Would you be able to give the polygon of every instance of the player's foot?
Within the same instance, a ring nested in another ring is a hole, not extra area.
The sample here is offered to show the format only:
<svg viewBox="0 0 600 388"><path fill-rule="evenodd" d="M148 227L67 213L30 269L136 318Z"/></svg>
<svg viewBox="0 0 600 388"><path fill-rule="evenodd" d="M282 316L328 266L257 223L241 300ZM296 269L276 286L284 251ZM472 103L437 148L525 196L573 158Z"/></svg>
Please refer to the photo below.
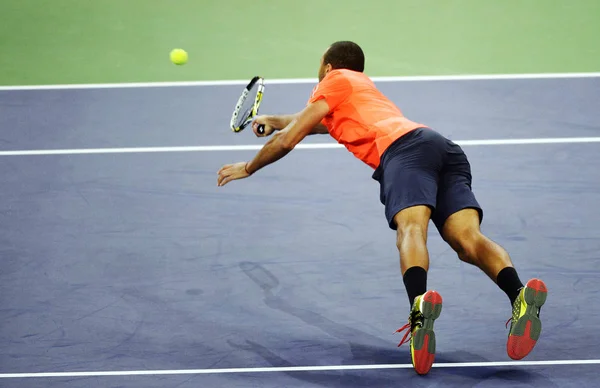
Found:
<svg viewBox="0 0 600 388"><path fill-rule="evenodd" d="M433 329L434 321L440 316L442 308L442 298L440 294L432 290L415 298L407 324L395 332L407 331L402 340L398 346L410 341L410 348L413 367L418 374L423 375L428 373L431 368L435 358L436 342L435 334Z"/></svg>
<svg viewBox="0 0 600 388"><path fill-rule="evenodd" d="M518 297L513 304L513 309L509 334L507 344L507 352L509 357L515 360L520 360L529 354L536 344L541 332L540 309L546 300L547 294L547 288L544 282L539 279L531 279L527 283L521 290Z"/></svg>

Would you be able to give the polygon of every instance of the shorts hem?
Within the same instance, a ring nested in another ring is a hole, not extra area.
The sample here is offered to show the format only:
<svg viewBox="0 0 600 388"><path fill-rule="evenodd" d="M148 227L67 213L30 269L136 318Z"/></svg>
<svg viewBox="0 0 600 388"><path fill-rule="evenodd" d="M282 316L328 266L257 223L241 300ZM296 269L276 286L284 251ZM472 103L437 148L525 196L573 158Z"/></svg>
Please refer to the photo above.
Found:
<svg viewBox="0 0 600 388"><path fill-rule="evenodd" d="M391 211L386 210L387 219L389 228L393 230L397 230L397 226L395 224L394 219L397 214L401 211L412 207L421 206L426 206L430 208L433 214L435 210L435 205L427 202L417 201L417 202L406 204L394 206Z"/></svg>
<svg viewBox="0 0 600 388"><path fill-rule="evenodd" d="M483 220L483 210L480 206L471 204L473 205L466 205L459 208L454 211L450 212L442 218L438 218L432 217L434 224L441 236L442 234L443 228L447 219L451 216L463 210L469 209L473 209L477 211L479 216L479 225L481 225Z"/></svg>

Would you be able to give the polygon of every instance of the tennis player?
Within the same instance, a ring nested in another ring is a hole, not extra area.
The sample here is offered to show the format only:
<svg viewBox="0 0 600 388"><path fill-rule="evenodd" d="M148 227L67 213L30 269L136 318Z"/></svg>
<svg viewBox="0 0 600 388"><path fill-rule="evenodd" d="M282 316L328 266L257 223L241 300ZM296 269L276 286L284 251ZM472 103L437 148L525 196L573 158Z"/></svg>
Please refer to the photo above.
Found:
<svg viewBox="0 0 600 388"><path fill-rule="evenodd" d="M360 160L373 168L372 178L380 183L380 197L389 227L396 231L401 271L410 306L408 321L398 332L407 331L399 345L409 341L413 366L418 374L428 374L435 357L436 342L433 326L442 309L442 297L437 291L427 289L427 277L429 262L427 245L428 225L431 220L444 240L453 248L460 260L478 267L507 295L512 306L512 315L506 350L510 358L517 360L530 354L541 333L540 309L548 295L544 281L533 278L523 285L507 251L480 232L483 212L471 189L472 178L470 164L462 148L426 125L407 119L398 107L382 94L364 73L365 58L362 50L355 42L341 41L332 44L322 56L318 74L319 81L303 110L295 114L278 116L264 115L256 117L252 126L257 136L272 136L251 161L225 165L218 172L218 185L222 186L231 181L248 177L287 154L309 134L328 134ZM264 134L259 135L257 128L260 123L265 126Z"/></svg>

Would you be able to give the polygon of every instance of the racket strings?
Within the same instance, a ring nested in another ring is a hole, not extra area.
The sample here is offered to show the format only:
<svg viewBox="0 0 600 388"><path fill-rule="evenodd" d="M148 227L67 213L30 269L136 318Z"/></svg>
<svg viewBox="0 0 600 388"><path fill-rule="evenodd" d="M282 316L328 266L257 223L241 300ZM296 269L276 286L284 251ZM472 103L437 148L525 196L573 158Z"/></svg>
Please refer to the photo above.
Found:
<svg viewBox="0 0 600 388"><path fill-rule="evenodd" d="M257 96L258 90L258 86L256 85L245 95L244 99L238 107L238 113L235 122L235 126L239 127L246 123L246 122L251 115L254 108L255 102Z"/></svg>

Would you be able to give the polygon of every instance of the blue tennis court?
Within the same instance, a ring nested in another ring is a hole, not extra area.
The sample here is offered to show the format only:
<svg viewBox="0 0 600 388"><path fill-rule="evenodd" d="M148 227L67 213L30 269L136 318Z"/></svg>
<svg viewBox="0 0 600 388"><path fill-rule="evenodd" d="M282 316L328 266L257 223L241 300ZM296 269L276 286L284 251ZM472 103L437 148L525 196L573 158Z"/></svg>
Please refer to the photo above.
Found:
<svg viewBox="0 0 600 388"><path fill-rule="evenodd" d="M431 263L428 285L444 296L444 311L436 323L437 345L436 364L428 376L417 376L411 368L408 346L396 347L401 338L393 332L407 321L408 305L400 273L394 232L387 227L377 185L368 168L325 136L313 136L288 156L247 179L216 187L217 171L223 164L250 159L264 140L255 138L250 131L234 134L226 128L241 85L194 85L174 87L17 89L0 91L0 347L0 387L379 387L402 386L429 387L594 387L600 368L600 303L600 227L600 77L567 78L392 81L377 84L410 118L425 123L463 145L473 167L475 192L485 211L482 230L509 251L522 279L541 277L549 287L549 297L541 313L543 332L536 349L522 362L511 362L505 350L510 305L505 295L480 270L462 263L431 227L429 243ZM268 83L261 112L290 113L303 108L313 83ZM164 148L206 146L200 149Z"/></svg>

